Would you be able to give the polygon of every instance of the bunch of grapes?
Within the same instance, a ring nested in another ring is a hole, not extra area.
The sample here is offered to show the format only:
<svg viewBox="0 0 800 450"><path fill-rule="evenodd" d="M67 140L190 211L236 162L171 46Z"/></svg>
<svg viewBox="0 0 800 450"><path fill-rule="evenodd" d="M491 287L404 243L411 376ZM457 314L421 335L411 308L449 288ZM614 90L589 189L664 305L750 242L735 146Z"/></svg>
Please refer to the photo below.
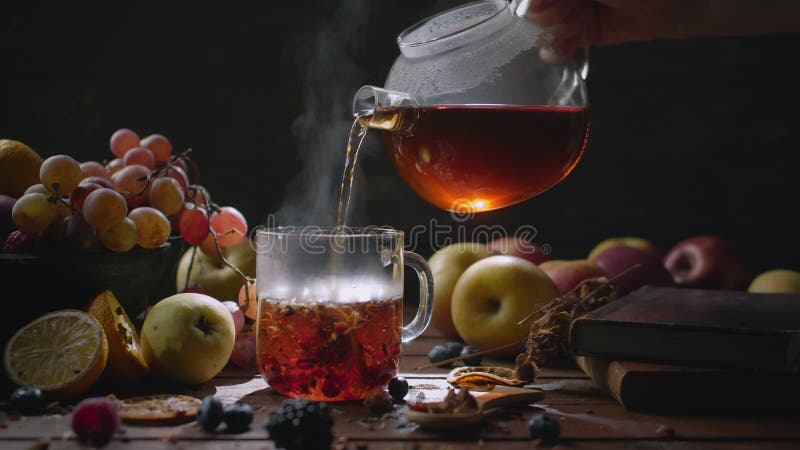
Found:
<svg viewBox="0 0 800 450"><path fill-rule="evenodd" d="M44 242L44 246L61 250L94 251L105 249L116 252L127 252L137 245L144 248L155 248L164 244L172 234L179 235L189 244L196 245L204 252L215 255L223 248L238 244L246 238L248 226L244 216L233 207L215 205L204 187L191 183L186 171L192 162L186 152L173 155L171 142L161 134L153 134L142 139L130 129L120 129L110 137L110 149L115 158L104 164L96 161L79 162L67 155L56 155L46 159L40 168L40 184L33 184L12 206L12 219L17 228L8 238L27 245L4 246L5 251L31 251L31 241Z"/></svg>

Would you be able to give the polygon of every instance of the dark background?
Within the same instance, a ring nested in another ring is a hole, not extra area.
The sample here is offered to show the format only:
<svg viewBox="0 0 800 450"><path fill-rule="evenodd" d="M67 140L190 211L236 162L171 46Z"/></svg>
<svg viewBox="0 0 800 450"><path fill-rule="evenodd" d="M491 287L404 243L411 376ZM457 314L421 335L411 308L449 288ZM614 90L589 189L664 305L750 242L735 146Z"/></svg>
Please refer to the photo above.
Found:
<svg viewBox="0 0 800 450"><path fill-rule="evenodd" d="M107 139L116 128L129 127L144 135L161 131L179 148L191 147L202 171L200 180L218 203L238 206L254 226L277 210L281 221L324 222L335 208L330 200L339 180L352 93L363 83L380 85L398 52L394 39L401 30L418 19L458 2L410 0L399 2L351 0L304 2L276 0L259 2L171 3L3 2L0 8L0 137L24 141L45 156L65 152L81 160L110 158ZM692 234L717 234L735 241L748 253L755 270L784 266L798 268L798 194L800 189L796 140L798 87L795 63L799 37L750 37L683 41L661 41L593 49L589 89L592 105L592 130L584 158L570 177L544 195L504 210L484 213L466 225L536 226L541 242L550 244L556 257L583 257L598 240L615 235L647 236L664 249ZM433 219L454 224L449 215L426 204L399 179L378 141L370 142L357 183L357 224L389 224L405 230ZM308 201L309 192L322 192L325 202ZM432 250L425 242L416 249L427 256ZM305 177L295 177L305 167Z"/></svg>

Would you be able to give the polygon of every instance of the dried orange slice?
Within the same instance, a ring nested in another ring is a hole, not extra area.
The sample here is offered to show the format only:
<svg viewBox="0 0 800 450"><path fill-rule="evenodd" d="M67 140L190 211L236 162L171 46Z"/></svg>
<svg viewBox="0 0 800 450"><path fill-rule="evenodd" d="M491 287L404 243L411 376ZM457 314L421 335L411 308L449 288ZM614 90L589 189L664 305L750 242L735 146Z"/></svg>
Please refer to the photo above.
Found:
<svg viewBox="0 0 800 450"><path fill-rule="evenodd" d="M91 302L88 308L88 313L98 321L102 327L108 340L109 352L108 361L105 371L105 376L115 382L131 382L142 378L148 371L148 366L143 356L138 336L134 327L127 314L118 301L110 291L104 291Z"/></svg>
<svg viewBox="0 0 800 450"><path fill-rule="evenodd" d="M160 426L173 425L190 422L196 418L201 401L194 397L183 395L166 395L138 396L120 401L120 416L125 423L140 425Z"/></svg>
<svg viewBox="0 0 800 450"><path fill-rule="evenodd" d="M470 366L466 367L459 367L452 370L447 376L448 383L460 389L466 389L484 391L491 390L497 385L517 387L525 385L526 382L515 378L514 374L514 370L503 367L481 366Z"/></svg>
<svg viewBox="0 0 800 450"><path fill-rule="evenodd" d="M4 367L10 380L19 385L32 385L38 387L50 398L68 398L77 396L93 385L102 374L108 358L108 344L103 329L97 321L86 313L76 310L60 310L42 316L24 326L13 335L6 347L4 357Z"/></svg>

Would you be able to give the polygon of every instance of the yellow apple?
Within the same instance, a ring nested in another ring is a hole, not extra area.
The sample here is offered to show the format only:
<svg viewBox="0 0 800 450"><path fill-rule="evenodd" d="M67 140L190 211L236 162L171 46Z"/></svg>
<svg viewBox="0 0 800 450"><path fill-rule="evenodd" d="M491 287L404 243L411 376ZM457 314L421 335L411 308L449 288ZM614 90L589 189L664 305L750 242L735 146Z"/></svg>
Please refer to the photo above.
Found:
<svg viewBox="0 0 800 450"><path fill-rule="evenodd" d="M498 255L485 258L471 265L461 276L454 287L452 299L452 320L460 336L469 344L486 350L519 342L519 347L510 348L499 354L516 355L522 348L522 342L529 335L530 321L519 326L518 322L534 312L538 307L558 296L558 290L549 277L533 263L522 258L505 255Z"/></svg>
<svg viewBox="0 0 800 450"><path fill-rule="evenodd" d="M429 265L432 271L434 284L433 307L431 325L448 337L458 337L458 333L453 323L451 312L451 300L454 286L463 272L474 263L493 254L485 245L478 243L464 242L450 245L438 250L429 260Z"/></svg>
<svg viewBox="0 0 800 450"><path fill-rule="evenodd" d="M619 246L624 246L633 247L653 252L655 254L660 258L662 255L656 246L651 242L643 238L626 236L628 237L615 237L606 239L597 244L591 251L587 257L588 260L594 260L597 255L607 248Z"/></svg>
<svg viewBox="0 0 800 450"><path fill-rule="evenodd" d="M192 259L193 248L189 248L183 255L178 266L176 280L176 288L178 292L182 291L186 285L187 274L189 277L189 285L199 286L209 295L221 301L236 299L239 291L244 282L234 270L226 266L218 256L210 256L198 249L195 253L194 262L191 269L191 274L188 274L189 266ZM236 246L223 249L227 259L242 270L248 276L255 277L255 269L256 255L248 240Z"/></svg>
<svg viewBox="0 0 800 450"><path fill-rule="evenodd" d="M800 293L800 272L787 269L776 269L762 273L753 280L749 286L748 292L755 293Z"/></svg>
<svg viewBox="0 0 800 450"><path fill-rule="evenodd" d="M171 380L188 385L198 385L211 379L219 373L229 360L235 341L234 322L228 309L219 301L206 295L195 293L181 293L162 300L155 305L147 315L142 328L141 341L144 356L151 369Z"/></svg>

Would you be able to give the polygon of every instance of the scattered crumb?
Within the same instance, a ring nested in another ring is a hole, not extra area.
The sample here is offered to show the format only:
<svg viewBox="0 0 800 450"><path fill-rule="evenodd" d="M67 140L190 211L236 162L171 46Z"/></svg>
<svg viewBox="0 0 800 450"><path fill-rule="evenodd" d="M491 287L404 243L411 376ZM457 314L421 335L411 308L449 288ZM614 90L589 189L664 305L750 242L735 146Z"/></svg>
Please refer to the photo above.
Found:
<svg viewBox="0 0 800 450"><path fill-rule="evenodd" d="M595 412L591 409L587 409L583 412L586 414L590 415L594 413Z"/></svg>
<svg viewBox="0 0 800 450"><path fill-rule="evenodd" d="M51 439L48 437L39 437L29 448L29 450L45 450L49 448L51 443Z"/></svg>

